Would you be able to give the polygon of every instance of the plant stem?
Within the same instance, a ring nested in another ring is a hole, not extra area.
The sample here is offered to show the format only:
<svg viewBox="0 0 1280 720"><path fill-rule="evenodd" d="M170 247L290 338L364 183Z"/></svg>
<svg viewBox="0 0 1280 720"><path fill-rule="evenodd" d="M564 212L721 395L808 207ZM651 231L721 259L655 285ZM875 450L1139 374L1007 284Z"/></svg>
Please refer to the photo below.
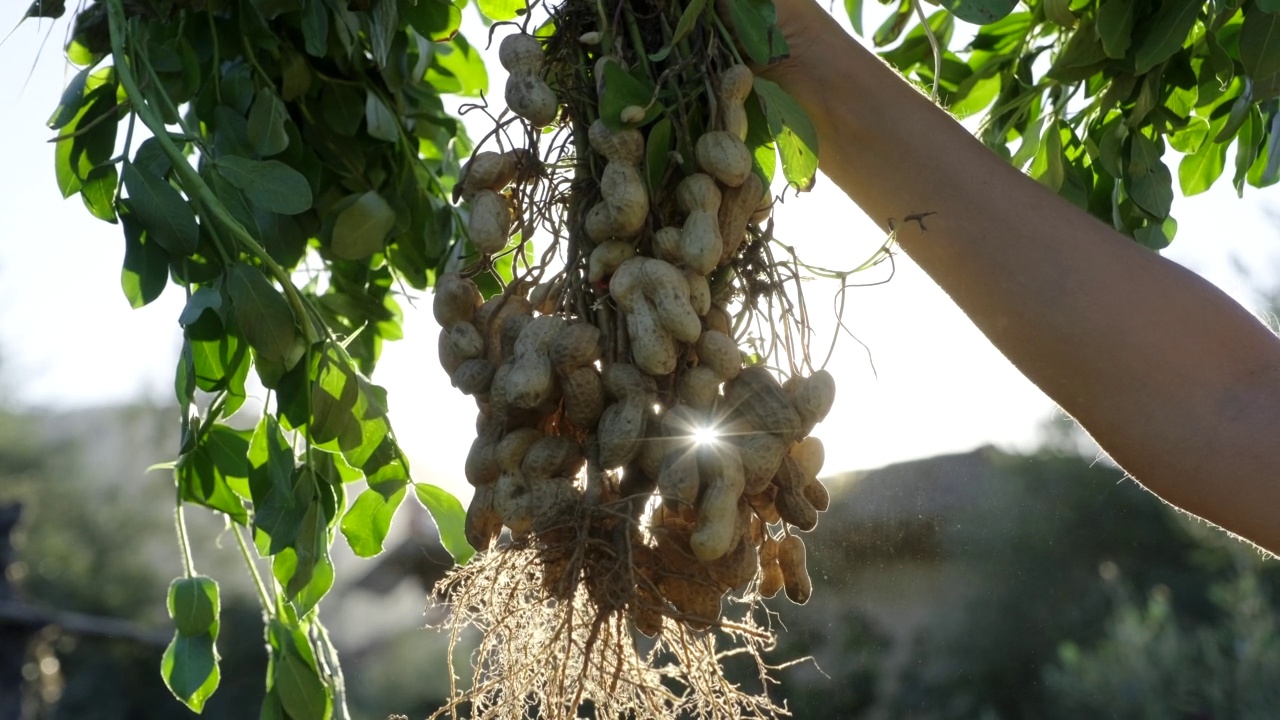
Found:
<svg viewBox="0 0 1280 720"><path fill-rule="evenodd" d="M648 61L648 53L645 47L637 25L632 12L624 12L623 14L626 22L631 41L634 45L633 49L640 63L644 68L646 76L653 79L653 73Z"/></svg>
<svg viewBox="0 0 1280 720"><path fill-rule="evenodd" d="M195 575L193 559L191 554L182 503L181 492L177 490L176 495L175 520L175 527L180 546L185 576L189 578ZM175 482L177 472L175 468Z"/></svg>
<svg viewBox="0 0 1280 720"><path fill-rule="evenodd" d="M350 713L345 701L345 680L337 656L337 651L331 640L326 628L317 621L310 626L313 635L312 642L320 651L319 655L323 660L327 670L331 689L334 709L333 720L350 720Z"/></svg>
<svg viewBox="0 0 1280 720"><path fill-rule="evenodd" d="M176 171L183 188L199 203L205 214L227 229L234 240L261 261L270 274L279 282L309 344L313 344L318 338L302 297L286 272L230 213L200 176L168 135L165 125L147 102L137 102L135 111L154 136ZM110 30L110 38L114 62L120 81L130 98L144 98L130 67L124 47L127 22L121 0L106 0Z"/></svg>
<svg viewBox="0 0 1280 720"><path fill-rule="evenodd" d="M934 75L931 89L930 98L933 103L937 104L939 99L939 92L941 77L942 56L943 50L918 0L909 0L912 6L921 22L923 30L930 45L934 59Z"/></svg>
<svg viewBox="0 0 1280 720"><path fill-rule="evenodd" d="M230 523L230 530L235 537L243 558L251 576L263 610L270 615L272 611L272 603L258 570L252 554L239 529L229 517L226 522Z"/></svg>

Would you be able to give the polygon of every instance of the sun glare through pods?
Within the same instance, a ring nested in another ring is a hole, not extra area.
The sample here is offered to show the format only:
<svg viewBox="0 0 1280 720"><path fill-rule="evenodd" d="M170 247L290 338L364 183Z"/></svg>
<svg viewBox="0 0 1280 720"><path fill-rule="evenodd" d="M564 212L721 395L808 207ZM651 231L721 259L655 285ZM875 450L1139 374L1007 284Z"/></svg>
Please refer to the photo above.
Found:
<svg viewBox="0 0 1280 720"><path fill-rule="evenodd" d="M706 445L714 443L720 435L714 427L708 426L695 428L692 436L695 443L699 445Z"/></svg>

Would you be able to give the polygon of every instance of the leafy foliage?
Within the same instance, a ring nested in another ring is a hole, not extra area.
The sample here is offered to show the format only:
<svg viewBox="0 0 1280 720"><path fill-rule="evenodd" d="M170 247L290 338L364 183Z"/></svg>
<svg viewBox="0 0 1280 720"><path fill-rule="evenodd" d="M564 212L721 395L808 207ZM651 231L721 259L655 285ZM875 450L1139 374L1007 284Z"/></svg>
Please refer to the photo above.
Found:
<svg viewBox="0 0 1280 720"><path fill-rule="evenodd" d="M314 610L334 581L329 549L340 527L360 555L376 555L410 480L408 463L388 424L385 392L369 381L384 341L400 337L396 283L424 289L453 256L460 219L446 195L471 144L457 121L445 112L441 93L480 94L488 81L474 48L458 33L462 2L384 0L350 4L327 0L167 2L100 0L79 9L66 53L81 69L70 81L48 124L56 132L56 177L64 197L79 193L93 216L123 226L126 251L120 283L135 308L152 302L172 281L188 298L179 320L184 340L174 386L184 419L182 448L174 467L179 500L222 513L250 535L256 553L270 560L272 582L257 582L269 623L272 677L263 716L321 717L337 711L341 695L328 644ZM192 574L190 548L183 547L189 573L170 588L170 610L178 629L161 665L173 694L198 712L218 684L216 582ZM428 485L418 489L459 559L471 553L461 537L462 508ZM226 423L244 404L250 371L270 390L269 410L251 433ZM27 17L57 17L63 4L35 3ZM358 480L369 485L348 510L347 484Z"/></svg>
<svg viewBox="0 0 1280 720"><path fill-rule="evenodd" d="M911 0L899 0L896 11L872 36L878 48L898 43L881 55L905 75L937 87L941 104L961 116L986 110L980 134L982 141L1051 189L1150 248L1160 249L1173 239L1177 226L1171 215L1174 177L1186 196L1206 191L1225 173L1228 147L1236 151L1230 180L1240 194L1247 184L1261 189L1280 180L1280 7L1267 0L1033 0L1018 12L1008 0L970 0L941 3L958 18L983 25L965 47L952 49L951 15L940 10L928 19L944 53L935 79L933 54L920 24L910 30ZM862 2L844 4L856 30L861 31ZM1181 154L1174 172L1174 151Z"/></svg>
<svg viewBox="0 0 1280 720"><path fill-rule="evenodd" d="M1128 717L1213 717L1266 718L1273 714L1280 695L1273 678L1280 665L1280 637L1275 606L1262 582L1255 563L1242 556L1238 577L1213 584L1209 593L1222 618L1216 623L1191 623L1178 615L1167 587L1157 586L1149 595L1145 609L1133 601L1126 592L1119 592L1103 638L1090 648L1069 641L1060 648L1058 662L1045 668L1043 675L1049 699L1047 716L1066 718L1110 714Z"/></svg>

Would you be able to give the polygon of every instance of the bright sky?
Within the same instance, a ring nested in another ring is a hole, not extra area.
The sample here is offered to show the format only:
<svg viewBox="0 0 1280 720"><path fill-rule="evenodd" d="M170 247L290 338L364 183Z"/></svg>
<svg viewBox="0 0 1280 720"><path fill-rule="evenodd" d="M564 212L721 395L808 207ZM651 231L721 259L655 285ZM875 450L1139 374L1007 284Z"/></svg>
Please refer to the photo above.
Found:
<svg viewBox="0 0 1280 720"><path fill-rule="evenodd" d="M78 197L63 202L54 181L52 135L44 126L68 75L59 55L65 24L57 25L28 82L26 74L47 30L29 22L0 47L0 163L0 367L3 404L71 408L144 399L172 403L172 379L180 337L176 319L182 307L181 293L172 286L148 308L131 311L118 285L124 243L119 229L91 218ZM844 322L870 350L878 375L872 372L866 349L843 337L829 367L838 382L836 407L816 432L827 444L827 472L870 467L993 443L1008 447L1031 447L1038 426L1054 406L1002 358L937 287L907 257L899 256L892 282L851 292ZM436 332L427 297L406 308L406 340L389 344L374 380L390 389L391 419L419 477L469 494L461 472L471 437L475 404L451 388L435 357ZM1237 200L1227 177L1208 193L1174 203L1180 234L1166 255L1206 276L1250 308L1256 297L1234 266L1234 258L1248 266L1262 288L1280 277L1280 226L1267 212L1280 212L1280 194L1248 189L1244 200ZM830 182L820 181L814 193L790 202L777 213L778 236L799 247L811 263L849 267L870 254L884 238ZM820 337L831 337L830 287L815 286L809 305L822 322ZM25 3L8 7L0 26L18 16Z"/></svg>

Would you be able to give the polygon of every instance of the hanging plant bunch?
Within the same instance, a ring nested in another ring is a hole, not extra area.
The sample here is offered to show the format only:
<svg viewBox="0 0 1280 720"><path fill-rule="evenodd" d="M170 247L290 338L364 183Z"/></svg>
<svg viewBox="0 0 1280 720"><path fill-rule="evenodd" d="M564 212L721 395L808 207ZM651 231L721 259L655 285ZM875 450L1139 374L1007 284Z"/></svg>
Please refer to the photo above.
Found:
<svg viewBox="0 0 1280 720"><path fill-rule="evenodd" d="M770 2L715 3L565 0L540 27L528 11L492 30L501 63L508 71L504 109L487 108L496 125L461 171L453 195L467 211L470 241L479 252L437 283L433 310L440 325L439 357L454 386L477 401L476 437L466 460L466 478L476 489L465 519L467 539L481 553L446 579L454 641L470 625L482 630L474 681L443 713L467 703L477 717L522 717L534 706L545 717L574 717L584 702L606 717L668 717L681 712L717 717L776 716L762 651L772 646L772 632L760 622L761 600L783 590L792 602L805 603L811 592L801 534L814 529L829 497L818 480L824 446L811 432L833 406L834 378L811 363L798 260L774 258L771 186L778 164L791 187L808 189L817 167L814 129L792 98L750 70L786 53ZM726 653L754 656L762 683L754 692L727 682L720 665ZM514 281L488 298L473 279L506 256L515 259ZM537 262L530 244L536 234L545 244Z"/></svg>
<svg viewBox="0 0 1280 720"><path fill-rule="evenodd" d="M183 505L198 505L225 516L262 603L269 660L262 717L348 718L338 658L319 619L319 604L336 582L330 549L340 530L355 553L366 557L380 553L393 516L410 489L438 521L442 541L460 562L472 554L461 531L464 512L459 502L438 487L411 481L408 462L388 421L386 392L370 380L384 342L400 338L403 289L427 287L456 252L460 214L448 194L471 145L457 120L444 110L441 94L481 95L488 79L478 53L458 32L461 8L433 1L93 0L76 7L66 56L77 68L48 124L54 131L56 177L63 196L79 195L92 215L123 229L122 290L134 308L149 304L172 284L187 300L177 319L182 342L174 383L183 439L173 466L184 576L172 584L167 601L177 629L160 670L176 698L198 713L218 686L219 585L195 570L204 548L190 544L183 526ZM34 0L25 16L56 19L66 11L65 3ZM250 372L266 390L254 393Z"/></svg>

